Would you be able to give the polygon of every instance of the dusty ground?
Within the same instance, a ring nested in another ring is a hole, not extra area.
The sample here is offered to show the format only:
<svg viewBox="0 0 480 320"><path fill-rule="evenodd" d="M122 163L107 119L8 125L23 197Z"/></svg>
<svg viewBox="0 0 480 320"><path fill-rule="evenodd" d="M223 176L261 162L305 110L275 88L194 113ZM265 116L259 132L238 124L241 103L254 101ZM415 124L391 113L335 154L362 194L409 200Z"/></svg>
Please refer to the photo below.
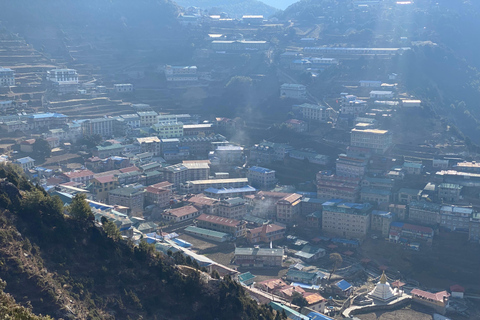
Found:
<svg viewBox="0 0 480 320"><path fill-rule="evenodd" d="M245 272L249 271L257 277L256 281L258 282L269 279L281 277L286 274L288 268L285 266L281 268L263 268L239 267L236 265L231 263L233 259L235 249L234 244L229 242L221 243L213 242L186 234L179 234L181 239L191 243L192 245L192 250L207 257L220 264L236 269L241 272Z"/></svg>
<svg viewBox="0 0 480 320"><path fill-rule="evenodd" d="M403 309L399 310L386 312L379 312L357 315L354 316L362 320L429 320L433 319L432 315L418 311L410 309Z"/></svg>

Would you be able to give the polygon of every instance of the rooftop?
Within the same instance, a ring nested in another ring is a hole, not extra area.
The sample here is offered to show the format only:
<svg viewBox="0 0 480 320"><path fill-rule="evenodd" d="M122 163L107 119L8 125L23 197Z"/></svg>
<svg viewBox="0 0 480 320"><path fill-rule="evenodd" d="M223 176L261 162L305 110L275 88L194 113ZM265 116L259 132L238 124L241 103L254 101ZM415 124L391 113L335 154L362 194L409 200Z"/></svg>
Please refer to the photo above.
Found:
<svg viewBox="0 0 480 320"><path fill-rule="evenodd" d="M239 247L235 248L235 256L241 255L245 255L266 256L274 256L283 257L284 253L284 249L280 249L260 248L237 248Z"/></svg>
<svg viewBox="0 0 480 320"><path fill-rule="evenodd" d="M198 210L193 206L189 205L187 206L186 206L174 209L171 209L164 212L165 215L172 215L177 217L181 217L192 214L198 212Z"/></svg>
<svg viewBox="0 0 480 320"><path fill-rule="evenodd" d="M274 173L275 171L276 170L272 170L267 168L255 166L253 166L248 169L250 171L252 171L260 173Z"/></svg>
<svg viewBox="0 0 480 320"><path fill-rule="evenodd" d="M242 223L241 221L233 219L228 219L223 217L211 215L203 214L201 214L197 219L198 221L202 221L209 222L215 224L222 225L230 227L235 227L241 225Z"/></svg>

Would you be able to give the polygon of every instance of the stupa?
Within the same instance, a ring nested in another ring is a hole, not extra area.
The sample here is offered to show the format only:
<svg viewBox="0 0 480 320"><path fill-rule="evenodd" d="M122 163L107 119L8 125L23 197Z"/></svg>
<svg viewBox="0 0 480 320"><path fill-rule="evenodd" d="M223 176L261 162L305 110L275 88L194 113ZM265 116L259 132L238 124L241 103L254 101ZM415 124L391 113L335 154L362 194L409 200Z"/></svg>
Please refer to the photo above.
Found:
<svg viewBox="0 0 480 320"><path fill-rule="evenodd" d="M385 272L383 272L380 278L380 280L377 284L374 290L373 290L368 294L370 298L382 301L383 302L387 302L393 300L397 298L398 292L395 292L387 281L387 276L386 278Z"/></svg>

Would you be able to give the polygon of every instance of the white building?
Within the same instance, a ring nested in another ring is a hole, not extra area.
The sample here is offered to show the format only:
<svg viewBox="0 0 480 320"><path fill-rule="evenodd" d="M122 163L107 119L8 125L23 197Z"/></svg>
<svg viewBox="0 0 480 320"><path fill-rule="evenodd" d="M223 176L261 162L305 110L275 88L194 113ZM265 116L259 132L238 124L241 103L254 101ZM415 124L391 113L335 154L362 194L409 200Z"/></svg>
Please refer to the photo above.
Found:
<svg viewBox="0 0 480 320"><path fill-rule="evenodd" d="M417 108L421 107L422 100L402 100L402 106L405 108Z"/></svg>
<svg viewBox="0 0 480 320"><path fill-rule="evenodd" d="M381 81L362 80L361 80L360 83L360 87L373 87L378 88L376 87L381 87L382 83Z"/></svg>
<svg viewBox="0 0 480 320"><path fill-rule="evenodd" d="M254 166L249 168L247 172L247 177L250 184L255 187L266 188L275 186L276 182L275 171L270 169L261 167Z"/></svg>
<svg viewBox="0 0 480 320"><path fill-rule="evenodd" d="M324 106L305 103L299 106L301 112L304 119L314 120L316 121L327 122L329 119L331 115L331 109Z"/></svg>
<svg viewBox="0 0 480 320"><path fill-rule="evenodd" d="M166 65L165 68L165 72L166 80L168 81L179 82L198 81L197 68L196 66L176 66Z"/></svg>
<svg viewBox="0 0 480 320"><path fill-rule="evenodd" d="M87 135L88 136L97 134L103 137L108 137L113 136L115 129L115 124L116 120L113 118L97 118L95 119L87 120L81 123L82 131L83 135Z"/></svg>
<svg viewBox="0 0 480 320"><path fill-rule="evenodd" d="M0 101L0 111L5 111L14 106L13 101L9 100L5 101ZM0 80L1 82L1 77Z"/></svg>
<svg viewBox="0 0 480 320"><path fill-rule="evenodd" d="M15 85L15 71L9 68L0 67L0 87L16 86Z"/></svg>
<svg viewBox="0 0 480 320"><path fill-rule="evenodd" d="M14 161L13 163L19 165L25 171L26 171L33 168L35 165L35 161L33 158L29 157L23 157L25 158L21 158Z"/></svg>
<svg viewBox="0 0 480 320"><path fill-rule="evenodd" d="M341 103L341 107L340 112L343 114L352 114L357 116L362 113L366 111L367 107L367 102L363 100L357 99L356 95L343 95L342 98Z"/></svg>
<svg viewBox="0 0 480 320"><path fill-rule="evenodd" d="M138 112L138 114L140 117L140 126L143 127L150 127L155 124L158 123L158 114L154 111L144 111L142 112Z"/></svg>
<svg viewBox="0 0 480 320"><path fill-rule="evenodd" d="M299 84L290 84L286 83L282 85L281 86L280 95L282 97L294 99L300 99L298 100L306 99L307 95L307 93L306 86Z"/></svg>
<svg viewBox="0 0 480 320"><path fill-rule="evenodd" d="M367 129L363 130L354 128L351 132L351 141L350 145L354 147L367 148L372 149L376 153L384 154L392 144L392 136L391 132L387 130L371 129Z"/></svg>
<svg viewBox="0 0 480 320"><path fill-rule="evenodd" d="M114 84L114 86L115 92L120 93L133 92L133 84Z"/></svg>
<svg viewBox="0 0 480 320"><path fill-rule="evenodd" d="M68 84L77 84L79 83L77 71L74 69L53 69L49 71L47 71L47 80L54 82L55 82L61 85Z"/></svg>
<svg viewBox="0 0 480 320"><path fill-rule="evenodd" d="M184 125L182 122L172 121L162 121L153 125L152 127L156 132L158 136L162 139L171 138L178 138L183 136L184 134Z"/></svg>
<svg viewBox="0 0 480 320"><path fill-rule="evenodd" d="M395 96L394 95L393 91L371 91L370 93L370 97L371 99L375 99L386 100L391 99Z"/></svg>

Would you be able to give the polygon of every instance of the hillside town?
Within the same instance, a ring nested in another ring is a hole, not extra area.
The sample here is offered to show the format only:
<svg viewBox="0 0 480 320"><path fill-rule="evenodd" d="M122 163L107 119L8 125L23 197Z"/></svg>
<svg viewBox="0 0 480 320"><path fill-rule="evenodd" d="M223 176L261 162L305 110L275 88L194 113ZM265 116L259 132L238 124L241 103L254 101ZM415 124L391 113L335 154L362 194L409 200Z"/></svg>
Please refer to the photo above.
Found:
<svg viewBox="0 0 480 320"><path fill-rule="evenodd" d="M360 313L400 308L411 302L439 315L479 316L480 310L465 302L464 295L478 295L479 287L465 279L463 283L424 282L399 262L402 257L431 259L444 245L478 251L480 240L480 158L471 152L452 126L439 119L424 120L433 107L405 90L401 70L376 73L372 78L351 77L341 81L340 90L319 94L301 77L321 77L334 68L366 60L388 62L411 51L408 45L372 48L330 46L303 34L289 35L288 47L280 47L270 36L290 24L258 15L244 15L240 20L221 15L207 15L199 8L188 8L176 19L185 28L191 28L205 37L196 48L190 64L158 65L149 76L143 67L129 67L111 77L89 66L81 48L72 53L75 60L58 62L37 51L20 38L0 40L0 162L15 164L34 182L68 206L77 195L85 196L99 226L105 218L115 224L126 241L147 242L166 255L180 252L211 272L234 276L254 299L286 314L289 319L328 319ZM246 61L252 66L259 62L266 65L249 75L253 87L262 85L261 73L272 67L278 79L274 84L272 102L280 111L267 118L241 112L233 113L195 107L193 93L218 98L218 90L236 76L237 67ZM462 267L444 265L442 271L461 272Z"/></svg>

